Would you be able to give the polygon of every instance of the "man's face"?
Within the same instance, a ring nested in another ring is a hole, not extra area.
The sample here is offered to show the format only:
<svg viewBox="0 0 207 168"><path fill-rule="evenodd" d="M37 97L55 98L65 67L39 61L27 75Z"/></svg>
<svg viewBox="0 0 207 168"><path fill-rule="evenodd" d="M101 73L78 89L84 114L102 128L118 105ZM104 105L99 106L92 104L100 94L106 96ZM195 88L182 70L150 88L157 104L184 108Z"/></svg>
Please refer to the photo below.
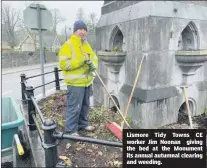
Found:
<svg viewBox="0 0 207 168"><path fill-rule="evenodd" d="M81 39L85 39L87 34L87 31L84 29L78 29L75 33L75 35L80 37Z"/></svg>

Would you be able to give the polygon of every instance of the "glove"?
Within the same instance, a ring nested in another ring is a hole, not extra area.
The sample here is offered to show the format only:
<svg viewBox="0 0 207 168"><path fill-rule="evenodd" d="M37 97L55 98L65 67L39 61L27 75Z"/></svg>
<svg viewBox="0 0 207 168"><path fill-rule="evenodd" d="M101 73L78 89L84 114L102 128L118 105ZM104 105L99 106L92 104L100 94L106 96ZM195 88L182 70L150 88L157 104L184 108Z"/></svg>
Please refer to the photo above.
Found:
<svg viewBox="0 0 207 168"><path fill-rule="evenodd" d="M86 60L85 63L89 66L89 70L92 72L96 69L94 65L90 60Z"/></svg>
<svg viewBox="0 0 207 168"><path fill-rule="evenodd" d="M86 60L85 63L89 66L89 70L92 72L96 69L94 65L90 60Z"/></svg>

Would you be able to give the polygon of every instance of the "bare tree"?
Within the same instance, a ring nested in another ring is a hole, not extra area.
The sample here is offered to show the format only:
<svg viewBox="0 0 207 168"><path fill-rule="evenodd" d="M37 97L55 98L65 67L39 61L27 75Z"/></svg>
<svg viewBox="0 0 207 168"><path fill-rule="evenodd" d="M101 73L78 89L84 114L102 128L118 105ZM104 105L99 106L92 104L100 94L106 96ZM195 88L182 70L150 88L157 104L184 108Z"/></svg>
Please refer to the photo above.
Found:
<svg viewBox="0 0 207 168"><path fill-rule="evenodd" d="M94 13L90 13L88 16L87 23L86 21L88 29L87 39L91 46L91 47L95 49L96 43L96 37L95 30L97 23L97 17L96 19L97 15Z"/></svg>
<svg viewBox="0 0 207 168"><path fill-rule="evenodd" d="M85 14L83 9L81 8L79 8L76 15L78 20L82 20L85 21L85 17L84 16Z"/></svg>
<svg viewBox="0 0 207 168"><path fill-rule="evenodd" d="M7 41L11 48L14 48L15 44L15 31L20 20L20 11L18 11L11 7L11 5L5 4L3 4L2 7L2 25L4 26L4 30L2 30L3 36L5 36L7 40Z"/></svg>
<svg viewBox="0 0 207 168"><path fill-rule="evenodd" d="M88 17L87 26L88 24L88 29L94 31L96 27L97 23L97 15L94 13L90 13Z"/></svg>
<svg viewBox="0 0 207 168"><path fill-rule="evenodd" d="M56 8L51 10L53 17L53 30L57 35L57 27L60 22L62 22L66 20L64 17L62 17L60 12L59 9Z"/></svg>

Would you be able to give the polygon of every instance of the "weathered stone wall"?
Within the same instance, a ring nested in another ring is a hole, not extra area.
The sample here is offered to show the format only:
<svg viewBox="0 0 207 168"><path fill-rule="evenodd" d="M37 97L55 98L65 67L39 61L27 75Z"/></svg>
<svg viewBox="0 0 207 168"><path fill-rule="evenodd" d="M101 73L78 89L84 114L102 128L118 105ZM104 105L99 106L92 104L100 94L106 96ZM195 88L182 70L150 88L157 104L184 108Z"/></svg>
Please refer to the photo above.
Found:
<svg viewBox="0 0 207 168"><path fill-rule="evenodd" d="M38 64L40 63L40 52L38 51L33 52L21 51L16 51L2 50L1 58L2 64L2 68L18 67L23 66ZM49 63L56 62L58 61L57 52L44 51L45 59L45 63Z"/></svg>
<svg viewBox="0 0 207 168"><path fill-rule="evenodd" d="M137 126L143 128L152 128L176 122L178 115L179 108L185 101L183 90L181 86L186 83L183 79L183 73L176 60L175 56L175 52L179 50L178 46L179 38L184 29L192 22L196 29L196 33L198 37L199 41L197 49L203 50L207 48L207 28L207 9L205 5L195 5L191 3L185 3L169 1L143 1L135 2L115 1L108 5L120 10L112 10L107 12L103 12L98 24L96 32L97 41L96 42L96 50L113 50L111 43L112 37L117 27L123 35L123 39L122 50L127 52L126 58L118 74L114 75L118 80L114 81L110 76L109 70L103 61L99 60L99 72L110 92L117 97L122 111L124 110L128 101L141 59L145 53L146 57L140 74L129 110L129 114L133 119ZM192 110L193 115L197 115L201 114L207 103L207 97L205 95L207 91L207 61L204 65L197 70L196 74L187 77L188 84L192 84L188 89L189 100L193 101L195 109ZM101 104L108 105L109 100L108 96L101 86L97 79L94 80L94 100ZM106 6L103 6L102 10L106 10Z"/></svg>
<svg viewBox="0 0 207 168"><path fill-rule="evenodd" d="M154 89L160 87L179 85L182 83L182 73L179 67L177 66L175 58L175 53L177 50L178 39L183 29L187 26L190 21L194 22L198 29L198 33L200 38L200 49L207 49L207 34L205 30L207 26L207 22L203 21L186 19L185 20L181 19L157 17L146 17L141 19L127 22L110 25L97 29L97 50L111 50L109 43L111 34L116 25L119 27L123 34L125 43L124 50L127 51L127 58L121 70L125 69L124 73L120 72L121 76L121 81L127 84L132 85L136 76L136 73L143 54L147 54L147 58L142 68L142 73L140 74L139 81L137 87L144 89ZM207 76L204 74L207 70L207 63L205 63L203 67L201 67L195 75L188 78L193 82L195 82L207 80ZM103 77L108 75L107 68L104 63L100 61L99 68Z"/></svg>

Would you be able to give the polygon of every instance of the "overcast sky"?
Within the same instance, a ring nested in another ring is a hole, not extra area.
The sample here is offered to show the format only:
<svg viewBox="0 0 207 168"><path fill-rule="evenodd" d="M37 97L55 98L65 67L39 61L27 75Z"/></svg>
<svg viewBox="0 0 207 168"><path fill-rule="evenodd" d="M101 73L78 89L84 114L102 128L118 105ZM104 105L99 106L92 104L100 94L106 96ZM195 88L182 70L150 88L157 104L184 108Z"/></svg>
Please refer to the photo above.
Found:
<svg viewBox="0 0 207 168"><path fill-rule="evenodd" d="M78 8L83 8L86 16L87 18L90 12L91 13L93 12L97 14L97 18L99 19L101 15L101 8L103 4L103 1L41 1L41 4L45 5L48 9L58 8L60 11L62 16L66 18L66 21L61 23L58 26L58 32L60 32L63 27L64 29L65 25L72 27L73 27L73 22L75 21ZM26 5L29 2L27 1L2 1L2 4L9 4L14 8L21 9L19 10L24 10Z"/></svg>

